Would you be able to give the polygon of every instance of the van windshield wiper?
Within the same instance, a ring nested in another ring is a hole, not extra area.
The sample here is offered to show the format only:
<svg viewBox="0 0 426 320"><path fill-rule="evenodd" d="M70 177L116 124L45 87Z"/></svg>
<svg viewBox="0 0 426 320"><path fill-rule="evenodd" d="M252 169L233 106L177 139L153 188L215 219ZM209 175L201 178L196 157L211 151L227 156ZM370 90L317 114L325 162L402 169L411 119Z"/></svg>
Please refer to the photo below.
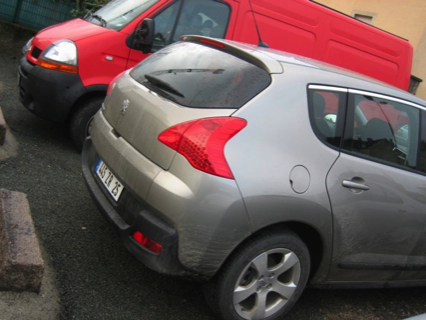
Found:
<svg viewBox="0 0 426 320"><path fill-rule="evenodd" d="M101 22L101 26L104 27L108 26L107 25L107 23L105 19L104 19L100 16L95 14L95 15L90 11L89 10L83 18L83 19L87 21L93 18Z"/></svg>
<svg viewBox="0 0 426 320"><path fill-rule="evenodd" d="M84 16L83 19L86 20L90 19L92 16L92 11L88 11Z"/></svg>
<svg viewBox="0 0 426 320"><path fill-rule="evenodd" d="M106 20L101 17L102 16L96 15L91 15L91 17L96 19L97 20L101 22L101 26L104 27L108 26L107 25L107 24Z"/></svg>
<svg viewBox="0 0 426 320"><path fill-rule="evenodd" d="M152 84L158 88L183 98L185 98L185 97L182 93L166 82L155 76L149 74L145 74L145 78Z"/></svg>
<svg viewBox="0 0 426 320"><path fill-rule="evenodd" d="M121 15L123 16L123 17L133 12L135 10L132 9L128 11Z"/></svg>

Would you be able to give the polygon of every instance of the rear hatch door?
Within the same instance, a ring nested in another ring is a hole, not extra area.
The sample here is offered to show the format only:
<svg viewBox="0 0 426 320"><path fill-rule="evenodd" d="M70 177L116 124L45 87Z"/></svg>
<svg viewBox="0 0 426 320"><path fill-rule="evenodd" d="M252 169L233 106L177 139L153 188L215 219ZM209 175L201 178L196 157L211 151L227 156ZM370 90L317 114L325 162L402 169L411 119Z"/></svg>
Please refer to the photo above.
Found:
<svg viewBox="0 0 426 320"><path fill-rule="evenodd" d="M168 169L176 152L157 140L159 134L165 130L176 124L196 119L231 115L270 84L270 75L263 69L228 53L199 44L186 42L181 42L167 47L148 58L131 70L127 72L116 81L105 101L104 116L114 129L116 134L122 137L143 155L164 169Z"/></svg>

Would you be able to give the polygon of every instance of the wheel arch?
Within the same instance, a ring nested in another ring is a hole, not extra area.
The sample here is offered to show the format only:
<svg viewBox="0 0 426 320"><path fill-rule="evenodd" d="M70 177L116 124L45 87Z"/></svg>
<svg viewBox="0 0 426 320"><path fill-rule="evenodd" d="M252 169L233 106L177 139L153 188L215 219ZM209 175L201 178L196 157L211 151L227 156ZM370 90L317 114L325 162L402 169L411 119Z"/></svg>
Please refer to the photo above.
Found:
<svg viewBox="0 0 426 320"><path fill-rule="evenodd" d="M283 227L286 227L298 235L301 239L306 245L310 254L311 262L310 279L317 271L321 263L322 259L324 255L324 241L320 234L320 232L309 224L298 222L288 222L283 225Z"/></svg>
<svg viewBox="0 0 426 320"><path fill-rule="evenodd" d="M86 88L86 93L77 98L77 99L73 104L67 116L67 122L71 122L70 121L74 114L84 102L94 98L100 97L101 98L106 96L107 88L108 90L108 85L94 85Z"/></svg>
<svg viewBox="0 0 426 320"><path fill-rule="evenodd" d="M231 251L223 262L220 268L214 274L218 274L227 261L243 246L248 242L252 241L255 238L265 233L282 230L282 231L286 231L290 230L294 233L304 242L308 249L311 261L310 278L317 272L321 264L325 248L324 240L321 236L320 232L312 226L304 222L290 221L270 225L258 230L251 234L240 243Z"/></svg>
<svg viewBox="0 0 426 320"><path fill-rule="evenodd" d="M293 306L297 301L308 283L312 272L309 246L314 245L310 240L308 244L303 240L307 236L306 232L314 232L313 228L303 223L293 222L287 222L268 226L257 231L247 238L229 255L213 278L204 284L204 293L207 301L214 312L227 319L252 319L253 311L264 319L281 319ZM285 256L291 261L286 268L280 268ZM278 289L288 285L292 287L291 291ZM267 261L263 259L257 260L266 252ZM288 253L296 254L296 258L289 258ZM287 250L275 250L280 248L282 243ZM271 273L270 267L279 267ZM267 301L270 297L271 304L267 307ZM259 299L264 302L257 305ZM294 267L296 272L289 271ZM281 275L285 277L280 280ZM256 259L258 263L253 263ZM300 264L296 265L297 260Z"/></svg>

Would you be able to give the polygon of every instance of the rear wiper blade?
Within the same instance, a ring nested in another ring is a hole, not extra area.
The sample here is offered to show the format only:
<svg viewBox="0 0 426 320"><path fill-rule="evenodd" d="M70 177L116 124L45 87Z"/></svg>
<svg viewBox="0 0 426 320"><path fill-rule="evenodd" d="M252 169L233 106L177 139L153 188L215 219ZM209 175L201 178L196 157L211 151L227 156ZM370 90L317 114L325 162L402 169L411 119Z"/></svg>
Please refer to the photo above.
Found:
<svg viewBox="0 0 426 320"><path fill-rule="evenodd" d="M183 98L185 98L185 96L180 92L172 86L166 82L155 76L147 74L145 74L145 78L152 84L160 89L168 92Z"/></svg>

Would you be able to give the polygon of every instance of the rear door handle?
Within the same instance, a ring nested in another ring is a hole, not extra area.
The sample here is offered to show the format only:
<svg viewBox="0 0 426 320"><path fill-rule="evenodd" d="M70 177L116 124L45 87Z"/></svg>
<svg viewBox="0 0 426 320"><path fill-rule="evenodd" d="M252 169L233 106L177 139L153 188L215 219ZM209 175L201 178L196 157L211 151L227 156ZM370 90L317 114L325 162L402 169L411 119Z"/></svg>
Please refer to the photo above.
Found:
<svg viewBox="0 0 426 320"><path fill-rule="evenodd" d="M366 191L370 189L370 187L362 183L355 182L350 180L343 180L342 182L342 186L348 188L353 189L357 189Z"/></svg>

